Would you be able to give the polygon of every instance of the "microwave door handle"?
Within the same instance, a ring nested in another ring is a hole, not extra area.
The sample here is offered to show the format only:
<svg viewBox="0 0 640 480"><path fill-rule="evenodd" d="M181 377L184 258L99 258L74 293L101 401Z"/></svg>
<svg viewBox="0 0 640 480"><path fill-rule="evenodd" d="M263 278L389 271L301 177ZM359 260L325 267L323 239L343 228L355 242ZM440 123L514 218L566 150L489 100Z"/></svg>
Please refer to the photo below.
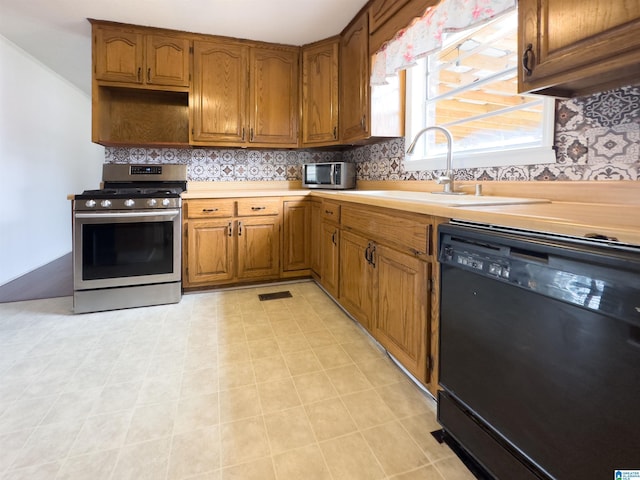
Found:
<svg viewBox="0 0 640 480"><path fill-rule="evenodd" d="M153 211L133 212L116 212L94 213L75 213L76 218L92 219L107 218L130 218L153 217L168 217L172 218L180 214L179 210L172 209L172 210Z"/></svg>
<svg viewBox="0 0 640 480"><path fill-rule="evenodd" d="M330 177L331 179L330 184L334 185L335 184L337 183L336 180L335 174L336 166L335 164L331 164L330 173Z"/></svg>

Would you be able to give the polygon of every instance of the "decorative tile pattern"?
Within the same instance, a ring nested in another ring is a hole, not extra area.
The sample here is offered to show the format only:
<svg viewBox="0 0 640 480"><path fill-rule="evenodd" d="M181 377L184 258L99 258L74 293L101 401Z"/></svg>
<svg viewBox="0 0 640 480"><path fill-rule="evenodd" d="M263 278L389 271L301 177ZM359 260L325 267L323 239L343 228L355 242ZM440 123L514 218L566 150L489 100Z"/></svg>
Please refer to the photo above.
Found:
<svg viewBox="0 0 640 480"><path fill-rule="evenodd" d="M455 170L455 177L460 180L510 181L521 180L538 180L542 181L640 179L640 86L629 86L612 91L556 102L555 146L557 163L548 165L489 167ZM400 180L431 181L441 175L441 171L405 171L403 164L405 145L404 139L396 138L377 143L348 149L343 151L215 149L155 149L106 147L105 152L105 163L179 163L188 165L188 179L194 181L214 181L301 180L301 164L310 162L343 161L357 163L357 178L361 180Z"/></svg>
<svg viewBox="0 0 640 480"><path fill-rule="evenodd" d="M306 163L313 163L329 161L339 161L342 153L338 151L284 150L211 149L191 148L180 149L162 148L139 148L105 147L105 163L127 163L160 164L176 163L187 165L188 179L192 181L256 181L263 180L280 181L301 179L301 164Z"/></svg>
<svg viewBox="0 0 640 480"><path fill-rule="evenodd" d="M605 127L593 128L588 130L588 163L592 165L595 164L607 164L613 162L632 164L640 160L639 152L640 128L640 124L636 123L631 123L610 127Z"/></svg>
<svg viewBox="0 0 640 480"><path fill-rule="evenodd" d="M640 96L638 95L640 87L625 87L618 90L611 91L595 94L584 99L583 105L585 118L595 125L611 127L622 124L630 123L638 120L640 115Z"/></svg>

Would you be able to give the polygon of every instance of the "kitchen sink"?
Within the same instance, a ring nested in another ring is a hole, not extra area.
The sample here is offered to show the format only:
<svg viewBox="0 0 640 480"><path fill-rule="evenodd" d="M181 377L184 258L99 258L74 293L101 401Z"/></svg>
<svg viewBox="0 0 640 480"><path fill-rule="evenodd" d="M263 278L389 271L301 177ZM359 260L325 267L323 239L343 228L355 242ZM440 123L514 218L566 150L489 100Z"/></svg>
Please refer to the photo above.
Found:
<svg viewBox="0 0 640 480"><path fill-rule="evenodd" d="M385 190L351 190L340 192L348 195L361 196L366 196L424 203L452 207L479 206L506 205L536 203L549 203L549 200L542 199L511 197L491 196L480 196L464 194L445 194L428 192Z"/></svg>

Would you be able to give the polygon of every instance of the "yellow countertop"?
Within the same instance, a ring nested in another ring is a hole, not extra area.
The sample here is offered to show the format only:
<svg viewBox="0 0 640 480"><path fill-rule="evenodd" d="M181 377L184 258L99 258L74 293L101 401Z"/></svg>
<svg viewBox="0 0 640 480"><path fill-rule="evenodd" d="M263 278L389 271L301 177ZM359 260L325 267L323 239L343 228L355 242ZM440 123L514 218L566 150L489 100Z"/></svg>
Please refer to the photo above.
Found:
<svg viewBox="0 0 640 480"><path fill-rule="evenodd" d="M435 216L504 226L581 237L591 234L603 235L614 238L623 243L640 245L640 205L630 205L553 201L537 198L498 197L489 195L475 198L472 194L464 196L464 200L452 196L432 195L428 192L373 191L361 190L332 191L328 190L287 189L286 187L265 189L194 189L183 194L183 199L256 197L271 196L310 196L381 207L392 208ZM494 199L503 200L503 204L492 204ZM474 201L484 203L486 205L473 205ZM451 206L459 201L463 205Z"/></svg>
<svg viewBox="0 0 640 480"><path fill-rule="evenodd" d="M311 194L311 191L307 189L302 190L276 189L258 190L248 189L246 190L221 190L199 191L187 191L182 193L181 197L186 200L191 199L205 199L209 198L213 199L220 198L237 198L260 197L273 197L296 196L307 196Z"/></svg>

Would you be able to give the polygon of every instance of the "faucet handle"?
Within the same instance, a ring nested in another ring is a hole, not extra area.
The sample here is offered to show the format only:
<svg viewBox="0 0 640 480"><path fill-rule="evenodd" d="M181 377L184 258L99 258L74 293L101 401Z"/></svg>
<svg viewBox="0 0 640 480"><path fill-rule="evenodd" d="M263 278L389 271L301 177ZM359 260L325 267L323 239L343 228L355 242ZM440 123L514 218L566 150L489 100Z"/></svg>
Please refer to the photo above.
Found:
<svg viewBox="0 0 640 480"><path fill-rule="evenodd" d="M436 181L437 184L444 184L444 185L453 183L452 182L452 179L448 176L445 175L438 177Z"/></svg>

